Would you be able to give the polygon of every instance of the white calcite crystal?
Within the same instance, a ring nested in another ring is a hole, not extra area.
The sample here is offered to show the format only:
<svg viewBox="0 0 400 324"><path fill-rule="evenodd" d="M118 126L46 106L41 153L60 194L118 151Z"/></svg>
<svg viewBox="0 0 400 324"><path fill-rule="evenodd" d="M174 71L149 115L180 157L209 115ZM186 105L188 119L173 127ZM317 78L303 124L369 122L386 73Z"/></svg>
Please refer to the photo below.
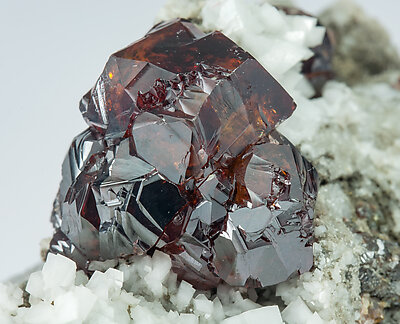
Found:
<svg viewBox="0 0 400 324"><path fill-rule="evenodd" d="M287 15L265 1L227 0L169 0L160 13L159 21L177 17L190 18L204 30L220 30L252 54L293 96L298 106L293 116L280 126L279 130L288 137L317 168L321 180L316 209L314 255L314 266L312 271L278 285L275 290L235 289L221 284L215 292L196 291L188 282L177 282L177 275L171 272L171 259L159 251L152 256L136 256L126 261L111 260L104 262L92 262L89 269L96 272L89 278L81 271L76 271L76 263L64 257L49 254L42 270L32 273L24 291L12 284L0 284L0 323L197 323L257 323L280 324L371 323L382 319L383 308L400 298L400 285L394 271L400 269L398 253L387 254L389 250L395 251L395 239L400 237L400 137L400 93L393 82L400 74L396 72L351 87L337 81L331 81L326 85L320 98L309 99L315 92L300 72L301 62L312 55L310 48L321 43L325 31L313 17ZM370 280L371 272L379 273L382 263L394 274L390 277L381 272L375 279L383 278L382 283L393 282L387 294L373 296L375 287L368 285L377 282L378 289L382 282ZM350 16L335 10L324 19L339 23ZM400 318L389 314L386 323L398 323ZM366 268L369 263L375 268Z"/></svg>
<svg viewBox="0 0 400 324"><path fill-rule="evenodd" d="M1 323L71 323L144 323L148 324L155 323L221 323L253 323L258 319L264 319L273 324L283 324L278 306L263 307L246 298L238 291L226 286L221 286L218 293L214 296L194 290L191 285L184 281L178 283L176 275L171 271L171 262L169 256L157 251L152 258L148 256L138 256L133 258L130 264L123 263L117 269L110 268L104 272L95 271L89 280L81 271L76 272L76 266L74 262L60 255L49 254L42 270L32 273L27 283L26 290L30 295L29 300L30 307L18 307L24 303L21 289L11 285L0 285L0 315Z"/></svg>
<svg viewBox="0 0 400 324"><path fill-rule="evenodd" d="M23 291L18 287L14 285L10 284L6 284L0 283L0 323L6 323L4 324L13 323L12 319L17 313L19 305L23 304L23 298L22 300Z"/></svg>
<svg viewBox="0 0 400 324"><path fill-rule="evenodd" d="M251 324L259 322L263 320L267 323L267 318L269 323L283 323L281 317L279 309L277 306L264 306L266 307L259 308L255 310L247 311L235 316L226 319L221 322L223 324Z"/></svg>
<svg viewBox="0 0 400 324"><path fill-rule="evenodd" d="M325 323L316 312L312 313L308 307L300 297L295 297L297 298L290 302L288 306L283 310L282 315L284 321L288 323L301 324L305 323L310 324Z"/></svg>

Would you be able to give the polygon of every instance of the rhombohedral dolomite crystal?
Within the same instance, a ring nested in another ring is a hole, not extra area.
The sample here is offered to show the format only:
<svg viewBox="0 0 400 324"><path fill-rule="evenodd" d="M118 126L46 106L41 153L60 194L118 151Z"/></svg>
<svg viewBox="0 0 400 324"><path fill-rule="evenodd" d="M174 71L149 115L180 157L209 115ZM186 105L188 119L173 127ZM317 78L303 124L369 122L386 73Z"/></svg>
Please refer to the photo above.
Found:
<svg viewBox="0 0 400 324"><path fill-rule="evenodd" d="M293 100L277 81L250 55L220 32L205 34L187 21L176 20L157 25L140 40L111 56L96 84L81 100L80 109L89 128L75 138L63 164L63 177L54 206L52 221L56 231L51 244L51 252L69 256L84 270L92 260L104 260L161 250L171 256L174 270L182 278L201 289L214 287L222 281L234 286L264 287L284 281L295 274L307 271L312 267L313 210L317 192L317 175L315 169L301 155L290 142L275 130L276 126L291 115L295 108Z"/></svg>

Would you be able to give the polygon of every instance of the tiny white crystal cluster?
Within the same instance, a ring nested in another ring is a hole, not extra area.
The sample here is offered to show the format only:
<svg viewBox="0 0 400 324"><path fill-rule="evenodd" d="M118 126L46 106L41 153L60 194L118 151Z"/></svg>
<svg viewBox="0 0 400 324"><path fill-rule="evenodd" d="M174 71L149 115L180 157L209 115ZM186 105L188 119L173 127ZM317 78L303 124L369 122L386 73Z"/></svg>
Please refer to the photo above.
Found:
<svg viewBox="0 0 400 324"><path fill-rule="evenodd" d="M400 199L400 165L398 161L400 154L400 129L397 124L400 119L400 92L386 83L379 81L350 88L342 83L334 82L328 83L321 98L299 102L299 108L294 112L293 116L280 126L280 130L295 144L301 147L301 151L317 165L318 172L322 177L330 182L348 177L358 172L365 183L359 188L364 192L358 192L354 194L366 196L374 194L377 187L393 196L388 207L393 210L395 225L394 231L400 232L399 208L397 203Z"/></svg>
<svg viewBox="0 0 400 324"><path fill-rule="evenodd" d="M320 190L317 205L317 212L319 216L315 222L315 234L317 241L314 245L314 263L315 269L287 282L282 283L277 286L276 294L282 298L285 303L290 305L286 308L296 312L304 308L304 303L313 311L318 313L321 318L332 323L352 323L360 317L359 309L361 309L360 296L360 285L358 277L359 256L364 252L359 238L348 229L343 220L350 215L352 208L349 199L338 184L323 186ZM306 323L300 320L292 323Z"/></svg>
<svg viewBox="0 0 400 324"><path fill-rule="evenodd" d="M18 307L23 304L22 289L10 285L0 285L0 323L36 323L40 324L53 323L121 324L128 323L164 324L172 323L176 324L217 323L231 324L242 323L253 323L262 319L271 324L283 324L278 306L262 306L247 298L243 298L240 292L226 286L220 286L215 296L197 291L185 281L177 282L176 274L170 271L171 263L169 256L156 251L152 258L148 256L135 257L132 264L122 264L116 269L110 268L104 272L97 271L89 278L81 271L76 271L76 264L69 259L60 255L49 254L46 262L41 270L31 274L27 283L26 290L30 295L29 299L30 307Z"/></svg>
<svg viewBox="0 0 400 324"><path fill-rule="evenodd" d="M18 287L14 285L10 284L6 284L0 283L0 323L8 324L9 323L13 323L12 317L16 315L19 307L22 303L22 299L23 291Z"/></svg>
<svg viewBox="0 0 400 324"><path fill-rule="evenodd" d="M376 82L357 86L352 89L338 82L330 82L324 89L323 97L302 102L298 111L284 124L280 127L280 131L290 138L315 165L320 174L329 184L320 187L316 210L317 216L315 234L318 242L314 244L315 270L291 281L278 285L277 292L286 303L294 301L297 296L301 296L313 310L317 311L323 319L335 319L338 323L353 322L358 318L361 307L360 288L358 273L360 256L365 252L360 238L349 230L345 222L351 220L356 208L351 202L351 198L358 197L377 204L377 196L384 195L387 209L390 214L394 233L400 233L400 212L399 208L400 192L400 129L397 124L400 119L400 92L386 83ZM341 181L356 175L359 182L350 195L343 188ZM398 258L394 263L393 268L399 263Z"/></svg>

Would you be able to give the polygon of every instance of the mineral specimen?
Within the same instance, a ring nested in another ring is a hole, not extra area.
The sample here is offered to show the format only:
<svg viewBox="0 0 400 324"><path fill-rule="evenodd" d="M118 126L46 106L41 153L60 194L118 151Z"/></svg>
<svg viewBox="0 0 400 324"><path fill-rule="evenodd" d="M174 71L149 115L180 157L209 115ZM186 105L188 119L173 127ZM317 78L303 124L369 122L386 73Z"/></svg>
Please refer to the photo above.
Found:
<svg viewBox="0 0 400 324"><path fill-rule="evenodd" d="M276 126L291 115L295 107L293 100L279 84L255 59L220 32L205 34L187 21L175 20L157 25L142 39L111 56L96 84L82 99L80 109L89 127L74 139L63 165L63 177L53 210L52 221L56 231L49 250L69 256L82 268L88 270L89 261L111 259L133 254L153 253L158 249L171 255L173 268L180 277L201 288L214 287L222 281L234 286L264 287L284 281L295 274L308 271L313 264L312 243L312 221L317 189L317 173L309 162L305 160L291 143L275 130Z"/></svg>
<svg viewBox="0 0 400 324"><path fill-rule="evenodd" d="M333 35L330 30L326 30L323 39L322 43L312 48L313 56L302 63L301 71L308 79L316 91L316 96L321 96L321 92L323 87L328 80L333 79L332 56L333 58ZM287 14L297 16L307 16L312 17L312 15L294 7L278 6L278 8ZM322 26L321 22L317 21L317 26Z"/></svg>

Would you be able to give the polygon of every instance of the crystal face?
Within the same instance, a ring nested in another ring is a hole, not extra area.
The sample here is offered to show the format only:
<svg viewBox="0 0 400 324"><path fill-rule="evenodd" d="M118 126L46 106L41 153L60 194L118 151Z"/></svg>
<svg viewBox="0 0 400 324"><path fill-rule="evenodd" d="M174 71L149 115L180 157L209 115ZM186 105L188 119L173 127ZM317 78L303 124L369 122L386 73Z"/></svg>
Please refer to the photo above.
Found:
<svg viewBox="0 0 400 324"><path fill-rule="evenodd" d="M53 210L52 221L56 231L51 244L51 252L63 254L75 260L80 267L87 270L90 262L161 250L171 255L174 271L183 279L202 289L214 287L222 281L234 286L262 287L277 284L297 273L308 271L312 265L313 208L317 192L317 173L289 141L275 130L276 126L291 115L295 107L293 100L269 73L249 54L218 31L205 35L192 24L182 19L157 25L142 39L111 56L96 84L81 100L80 109L89 127L74 139L63 164L63 176Z"/></svg>

